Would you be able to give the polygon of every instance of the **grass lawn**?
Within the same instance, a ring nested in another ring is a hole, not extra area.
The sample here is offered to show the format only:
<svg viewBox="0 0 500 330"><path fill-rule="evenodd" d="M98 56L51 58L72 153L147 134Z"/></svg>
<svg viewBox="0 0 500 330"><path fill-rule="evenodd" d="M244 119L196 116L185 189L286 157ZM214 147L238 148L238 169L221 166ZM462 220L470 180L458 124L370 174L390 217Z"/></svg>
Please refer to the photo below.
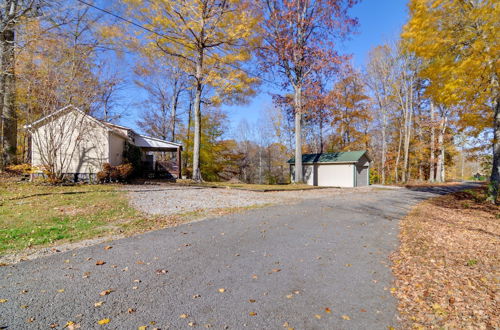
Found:
<svg viewBox="0 0 500 330"><path fill-rule="evenodd" d="M129 206L125 190L121 190L122 185L91 185L57 186L42 185L28 182L22 183L16 182L15 178L8 179L0 178L0 256L28 248L36 248L57 245L99 237L105 237L118 234L126 236L150 230L154 230L172 226L208 216L229 214L256 207L257 206L203 210L199 210L167 216L153 216L144 214Z"/></svg>
<svg viewBox="0 0 500 330"><path fill-rule="evenodd" d="M148 218L129 206L124 192L118 191L117 186L109 185L46 186L29 183L18 183L12 180L1 180L0 185L0 254L29 247L49 245L57 241L64 242L70 242L107 234L122 233L144 222Z"/></svg>
<svg viewBox="0 0 500 330"><path fill-rule="evenodd" d="M233 183L225 182L211 182L195 183L190 180L178 180L178 184L184 185L188 185L210 187L219 187L245 190L266 192L264 191L284 191L303 190L322 189L326 187L320 187L303 184L278 184L274 185L262 184Z"/></svg>
<svg viewBox="0 0 500 330"><path fill-rule="evenodd" d="M408 216L401 221L400 249L393 257L393 270L397 279L395 288L391 289L399 300L399 308L403 321L402 328L431 329L500 329L500 315L498 311L497 290L499 282L500 248L500 207L486 202L486 187L483 187L436 198L424 202L416 206Z"/></svg>

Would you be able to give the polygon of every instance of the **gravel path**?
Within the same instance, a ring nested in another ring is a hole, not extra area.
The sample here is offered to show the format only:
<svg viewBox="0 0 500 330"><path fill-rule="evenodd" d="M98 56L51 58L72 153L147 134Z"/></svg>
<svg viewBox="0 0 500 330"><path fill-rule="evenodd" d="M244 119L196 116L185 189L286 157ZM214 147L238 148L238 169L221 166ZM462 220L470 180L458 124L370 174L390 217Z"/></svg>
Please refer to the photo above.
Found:
<svg viewBox="0 0 500 330"><path fill-rule="evenodd" d="M443 189L389 190L358 191L333 197L327 192L320 198L307 198L299 203L262 208L152 232L111 242L112 248L105 248L110 242L0 268L0 328L15 329L46 329L52 326L60 330L70 321L84 329L136 329L140 326L165 329L187 329L207 327L218 329L281 329L285 326L297 329L383 329L396 325L396 302L390 292L393 278L390 270L388 256L397 247L398 219L405 215L413 204L430 197L465 187L456 187ZM102 326L97 323L101 320L108 323Z"/></svg>
<svg viewBox="0 0 500 330"><path fill-rule="evenodd" d="M338 189L333 188L327 189L292 191L266 192L258 192L235 189L171 186L126 186L129 193L130 203L136 208L146 213L158 215L167 215L190 212L200 210L206 210L239 207L245 207L258 205L292 203L304 199L333 197L342 194L348 194L361 191L368 191L372 188Z"/></svg>

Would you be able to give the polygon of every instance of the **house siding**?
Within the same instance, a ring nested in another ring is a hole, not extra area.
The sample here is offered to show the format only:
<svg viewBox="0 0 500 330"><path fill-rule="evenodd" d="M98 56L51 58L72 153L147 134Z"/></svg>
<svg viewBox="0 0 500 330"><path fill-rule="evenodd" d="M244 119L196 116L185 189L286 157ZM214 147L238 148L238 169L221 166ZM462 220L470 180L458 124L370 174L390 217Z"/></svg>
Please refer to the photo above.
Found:
<svg viewBox="0 0 500 330"><path fill-rule="evenodd" d="M111 132L109 132L109 163L113 166L119 165L123 163L123 153L125 141L125 139Z"/></svg>
<svg viewBox="0 0 500 330"><path fill-rule="evenodd" d="M34 130L32 136L32 162L33 166L41 167L47 157L48 152L41 153L40 150L47 150L56 149L55 157L55 161L58 167L65 173L95 173L101 170L103 163L109 162L109 134L108 130L92 119L76 111L70 111L45 123Z"/></svg>

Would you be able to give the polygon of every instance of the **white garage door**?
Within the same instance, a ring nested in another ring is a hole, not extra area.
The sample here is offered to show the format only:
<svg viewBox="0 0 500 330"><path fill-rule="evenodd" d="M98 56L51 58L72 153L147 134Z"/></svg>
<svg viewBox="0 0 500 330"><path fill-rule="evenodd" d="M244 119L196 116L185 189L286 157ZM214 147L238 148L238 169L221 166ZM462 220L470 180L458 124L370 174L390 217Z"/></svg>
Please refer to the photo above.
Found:
<svg viewBox="0 0 500 330"><path fill-rule="evenodd" d="M354 187L354 164L322 164L318 166L318 185L321 186L346 187Z"/></svg>

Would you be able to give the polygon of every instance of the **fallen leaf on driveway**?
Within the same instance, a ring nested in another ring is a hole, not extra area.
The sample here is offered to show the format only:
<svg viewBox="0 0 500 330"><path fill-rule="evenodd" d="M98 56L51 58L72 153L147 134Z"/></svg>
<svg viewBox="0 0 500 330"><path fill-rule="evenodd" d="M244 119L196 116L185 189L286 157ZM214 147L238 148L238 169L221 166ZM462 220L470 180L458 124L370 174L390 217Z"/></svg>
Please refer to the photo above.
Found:
<svg viewBox="0 0 500 330"><path fill-rule="evenodd" d="M137 310L130 308L126 311L130 314L131 314L135 312Z"/></svg>
<svg viewBox="0 0 500 330"><path fill-rule="evenodd" d="M4 303L8 301L7 299L0 299L0 303Z"/></svg>
<svg viewBox="0 0 500 330"><path fill-rule="evenodd" d="M58 289L57 292L62 293L66 290L64 289Z"/></svg>
<svg viewBox="0 0 500 330"><path fill-rule="evenodd" d="M57 323L52 323L48 326L51 328L55 328L59 326L59 324Z"/></svg>
<svg viewBox="0 0 500 330"><path fill-rule="evenodd" d="M320 319L323 317L319 314L315 314L315 318Z"/></svg>
<svg viewBox="0 0 500 330"><path fill-rule="evenodd" d="M287 295L286 296L287 299L292 299L293 298L293 294L289 294Z"/></svg>
<svg viewBox="0 0 500 330"><path fill-rule="evenodd" d="M96 307L99 307L103 305L104 303L105 302L102 301L94 303L95 308Z"/></svg>
<svg viewBox="0 0 500 330"><path fill-rule="evenodd" d="M279 272L282 270L278 268L274 269L272 269L272 272L276 272L274 273Z"/></svg>
<svg viewBox="0 0 500 330"><path fill-rule="evenodd" d="M326 309L325 307L325 312L327 313L331 313L331 309L327 307Z"/></svg>
<svg viewBox="0 0 500 330"><path fill-rule="evenodd" d="M104 248L105 250L109 250L112 249L112 246L105 246Z"/></svg>
<svg viewBox="0 0 500 330"><path fill-rule="evenodd" d="M223 293L227 290L223 288L219 288L218 291L221 293Z"/></svg>
<svg viewBox="0 0 500 330"><path fill-rule="evenodd" d="M194 294L192 298L194 299L199 298L202 296L198 294L195 295Z"/></svg>
<svg viewBox="0 0 500 330"><path fill-rule="evenodd" d="M99 293L101 294L98 295L103 296L108 295L112 292L114 291L112 290L105 290Z"/></svg>
<svg viewBox="0 0 500 330"><path fill-rule="evenodd" d="M140 326L139 325L138 330L146 330L147 328L147 326Z"/></svg>
<svg viewBox="0 0 500 330"><path fill-rule="evenodd" d="M258 314L255 312L250 312L249 315L251 316L255 316Z"/></svg>
<svg viewBox="0 0 500 330"><path fill-rule="evenodd" d="M144 261L140 260L139 260L135 263L138 264L144 264Z"/></svg>
<svg viewBox="0 0 500 330"><path fill-rule="evenodd" d="M353 266L351 265L353 264L347 264L344 266L349 267Z"/></svg>
<svg viewBox="0 0 500 330"><path fill-rule="evenodd" d="M101 266L99 265L104 265L106 262L102 260L98 260L97 262L96 260L96 265Z"/></svg>
<svg viewBox="0 0 500 330"><path fill-rule="evenodd" d="M249 299L250 304L251 303L255 303L257 301L254 299Z"/></svg>
<svg viewBox="0 0 500 330"><path fill-rule="evenodd" d="M346 315L342 315L342 318L345 320L350 320L350 317Z"/></svg>
<svg viewBox="0 0 500 330"><path fill-rule="evenodd" d="M197 324L194 322L190 322L187 324L191 327L193 327Z"/></svg>
<svg viewBox="0 0 500 330"><path fill-rule="evenodd" d="M108 324L110 321L110 319L105 318L107 319L102 319L97 322L100 326L101 325Z"/></svg>
<svg viewBox="0 0 500 330"><path fill-rule="evenodd" d="M91 273L89 272L85 272L82 276L82 278L88 278L89 277Z"/></svg>
<svg viewBox="0 0 500 330"><path fill-rule="evenodd" d="M132 282L136 283L140 283L142 281L138 279L136 279Z"/></svg>
<svg viewBox="0 0 500 330"><path fill-rule="evenodd" d="M168 270L164 269L158 269L157 271L156 269L156 274L160 275L168 273Z"/></svg>
<svg viewBox="0 0 500 330"><path fill-rule="evenodd" d="M187 314L181 314L179 317L183 319L185 319L189 317L189 315Z"/></svg>
<svg viewBox="0 0 500 330"><path fill-rule="evenodd" d="M252 279L258 279L258 276L256 275L252 275Z"/></svg>

